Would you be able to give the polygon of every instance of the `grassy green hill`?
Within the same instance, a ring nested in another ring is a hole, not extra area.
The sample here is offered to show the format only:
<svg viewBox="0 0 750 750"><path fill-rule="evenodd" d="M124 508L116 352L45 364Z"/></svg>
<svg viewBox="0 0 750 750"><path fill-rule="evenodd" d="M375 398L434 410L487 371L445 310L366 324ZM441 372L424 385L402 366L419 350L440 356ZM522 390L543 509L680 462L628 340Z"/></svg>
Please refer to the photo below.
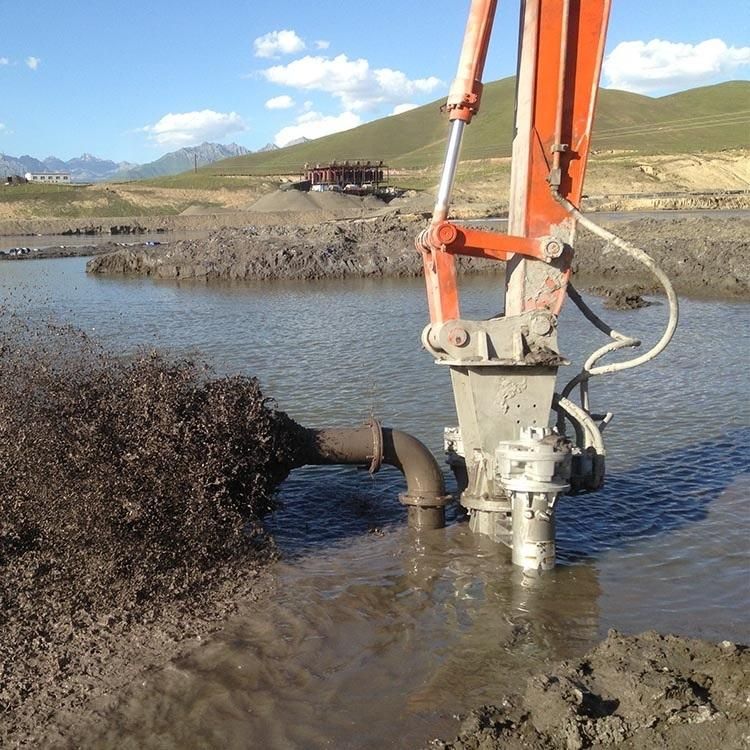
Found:
<svg viewBox="0 0 750 750"><path fill-rule="evenodd" d="M599 98L593 143L595 149L633 150L643 154L674 153L744 147L750 143L750 81L736 81L694 89L660 98L654 98L616 90L602 89ZM275 151L252 154L217 162L201 170L207 175L296 173L307 162L363 158L382 159L394 167L415 168L434 166L443 159L447 129L445 118L439 114L440 100L402 114L370 122L354 129ZM507 78L486 85L481 112L468 129L463 152L464 160L509 156L514 102L514 78Z"/></svg>

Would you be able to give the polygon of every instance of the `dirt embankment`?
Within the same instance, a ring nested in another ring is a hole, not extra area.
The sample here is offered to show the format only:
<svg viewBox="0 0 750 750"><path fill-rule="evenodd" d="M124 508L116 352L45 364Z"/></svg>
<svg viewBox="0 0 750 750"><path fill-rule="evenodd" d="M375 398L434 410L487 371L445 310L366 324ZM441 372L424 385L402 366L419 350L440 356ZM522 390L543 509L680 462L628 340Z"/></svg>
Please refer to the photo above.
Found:
<svg viewBox="0 0 750 750"><path fill-rule="evenodd" d="M119 250L90 262L86 269L91 273L138 274L162 278L236 279L243 280L293 279L308 280L331 278L382 276L398 277L419 275L422 261L414 246L414 240L425 221L389 215L365 220L320 223L312 227L285 225L270 227L255 226L237 230L223 230L204 240L173 243L166 252L158 252L158 248L136 248Z"/></svg>
<svg viewBox="0 0 750 750"><path fill-rule="evenodd" d="M8 220L0 222L0 235L22 236L71 234L77 236L83 235L134 234L176 231L194 231L217 230L226 227L242 227L250 223L262 226L278 223L284 217L277 214L249 213L245 210L233 212L208 212L150 217L114 217L103 219L59 218L43 218ZM312 211L308 213L295 216L295 222L302 224L313 224L321 220L320 212ZM111 231L113 227L117 229L127 228L131 231Z"/></svg>
<svg viewBox="0 0 750 750"><path fill-rule="evenodd" d="M613 232L646 251L666 273L679 293L690 295L726 298L750 298L750 218L695 217L671 220L644 219L605 225ZM644 267L615 247L606 244L582 230L576 245L576 253L573 265L574 280L583 287L592 288L596 291L612 290L618 292L635 287L646 293L659 288L658 283Z"/></svg>
<svg viewBox="0 0 750 750"><path fill-rule="evenodd" d="M254 379L239 377L217 379L191 363L145 354L128 362L99 348L81 333L70 329L29 327L0 308L0 505L0 747L51 747L64 737L65 725L81 721L92 701L102 708L151 665L164 665L191 641L221 626L239 599L256 598L265 565L274 558L274 547L262 530L260 519L273 505L273 490L289 472L299 437L299 426L267 402Z"/></svg>
<svg viewBox="0 0 750 750"><path fill-rule="evenodd" d="M217 232L206 240L186 241L172 244L167 248L125 248L90 260L87 269L90 273L135 274L164 278L234 279L247 280L420 276L422 259L414 249L414 238L426 223L421 218L386 215L369 219L325 223L314 226L258 226ZM700 217L669 220L641 219L613 224L611 230L649 252L670 277L679 293L732 298L750 297L750 220L742 218ZM656 285L649 271L614 247L604 245L601 240L581 231L577 241L573 270L575 283L598 291L634 294L654 291ZM502 267L496 263L461 259L460 268L465 272Z"/></svg>
<svg viewBox="0 0 750 750"><path fill-rule="evenodd" d="M530 677L523 692L506 698L500 705L484 706L471 712L464 720L454 741L431 743L432 750L578 750L584 748L618 748L622 750L706 750L710 748L745 749L750 739L750 649L726 641L720 644L650 632L628 637L611 630L604 641L578 661L561 663L548 672Z"/></svg>

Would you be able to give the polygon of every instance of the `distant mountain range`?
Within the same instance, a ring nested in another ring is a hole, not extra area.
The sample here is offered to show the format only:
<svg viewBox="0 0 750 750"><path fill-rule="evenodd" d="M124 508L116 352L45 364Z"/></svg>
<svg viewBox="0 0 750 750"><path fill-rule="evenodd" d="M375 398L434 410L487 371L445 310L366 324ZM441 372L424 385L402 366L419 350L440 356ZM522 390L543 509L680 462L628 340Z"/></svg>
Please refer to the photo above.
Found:
<svg viewBox="0 0 750 750"><path fill-rule="evenodd" d="M226 145L205 142L199 146L183 148L166 154L153 162L141 165L125 162L117 162L99 158L87 153L79 157L65 161L53 156L40 160L28 155L13 157L0 152L0 177L12 175L22 175L28 172L69 172L74 182L126 181L173 175L192 169L196 166L204 166L223 159L245 155L251 153L245 148L234 143ZM268 150L273 144L269 144L262 150Z"/></svg>
<svg viewBox="0 0 750 750"><path fill-rule="evenodd" d="M42 160L26 155L15 157L0 153L0 177L12 175L22 175L28 172L67 172L71 174L72 179L78 182L89 182L100 181L108 179L118 172L130 169L137 166L126 162L117 163L110 160L104 160L87 153L79 157L65 161L53 156L48 157Z"/></svg>
<svg viewBox="0 0 750 750"><path fill-rule="evenodd" d="M247 149L234 143L226 145L204 142L199 146L182 148L176 151L168 153L157 160L144 165L136 166L121 170L107 179L116 180L137 180L178 174L192 169L196 166L201 167L223 159L245 155L251 152Z"/></svg>

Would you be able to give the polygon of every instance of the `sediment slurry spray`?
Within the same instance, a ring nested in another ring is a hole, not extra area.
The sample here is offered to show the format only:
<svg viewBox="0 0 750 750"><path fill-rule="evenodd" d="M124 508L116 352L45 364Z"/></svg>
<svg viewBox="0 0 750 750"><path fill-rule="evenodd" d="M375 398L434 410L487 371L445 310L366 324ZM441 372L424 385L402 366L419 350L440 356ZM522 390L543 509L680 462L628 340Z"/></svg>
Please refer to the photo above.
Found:
<svg viewBox="0 0 750 750"><path fill-rule="evenodd" d="M274 490L289 472L301 429L264 396L256 379L245 377L214 377L207 368L147 351L129 359L110 353L82 332L69 327L29 325L5 311L0 329L0 715L0 746L15 746L27 720L41 727L56 708L73 709L91 692L102 691L110 653L135 628L157 623L173 641L189 634L193 616L216 606L211 593L229 580L251 576L274 555L272 543L264 533L259 519L274 507Z"/></svg>

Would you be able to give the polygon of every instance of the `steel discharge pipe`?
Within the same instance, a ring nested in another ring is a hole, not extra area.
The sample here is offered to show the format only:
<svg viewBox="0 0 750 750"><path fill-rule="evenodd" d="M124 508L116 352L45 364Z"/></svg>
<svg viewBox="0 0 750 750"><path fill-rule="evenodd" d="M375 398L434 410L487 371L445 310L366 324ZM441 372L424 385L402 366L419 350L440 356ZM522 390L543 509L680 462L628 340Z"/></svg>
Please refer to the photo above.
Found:
<svg viewBox="0 0 750 750"><path fill-rule="evenodd" d="M403 473L407 483L407 490L398 497L401 503L407 506L409 526L419 529L435 529L445 527L445 507L452 497L445 492L443 474L436 460L427 447L414 437L402 431L381 427L378 422L374 421L368 425L357 428L306 429L295 465L299 467L306 465L326 465L347 464L368 466L370 473L375 473L383 463L393 466Z"/></svg>

